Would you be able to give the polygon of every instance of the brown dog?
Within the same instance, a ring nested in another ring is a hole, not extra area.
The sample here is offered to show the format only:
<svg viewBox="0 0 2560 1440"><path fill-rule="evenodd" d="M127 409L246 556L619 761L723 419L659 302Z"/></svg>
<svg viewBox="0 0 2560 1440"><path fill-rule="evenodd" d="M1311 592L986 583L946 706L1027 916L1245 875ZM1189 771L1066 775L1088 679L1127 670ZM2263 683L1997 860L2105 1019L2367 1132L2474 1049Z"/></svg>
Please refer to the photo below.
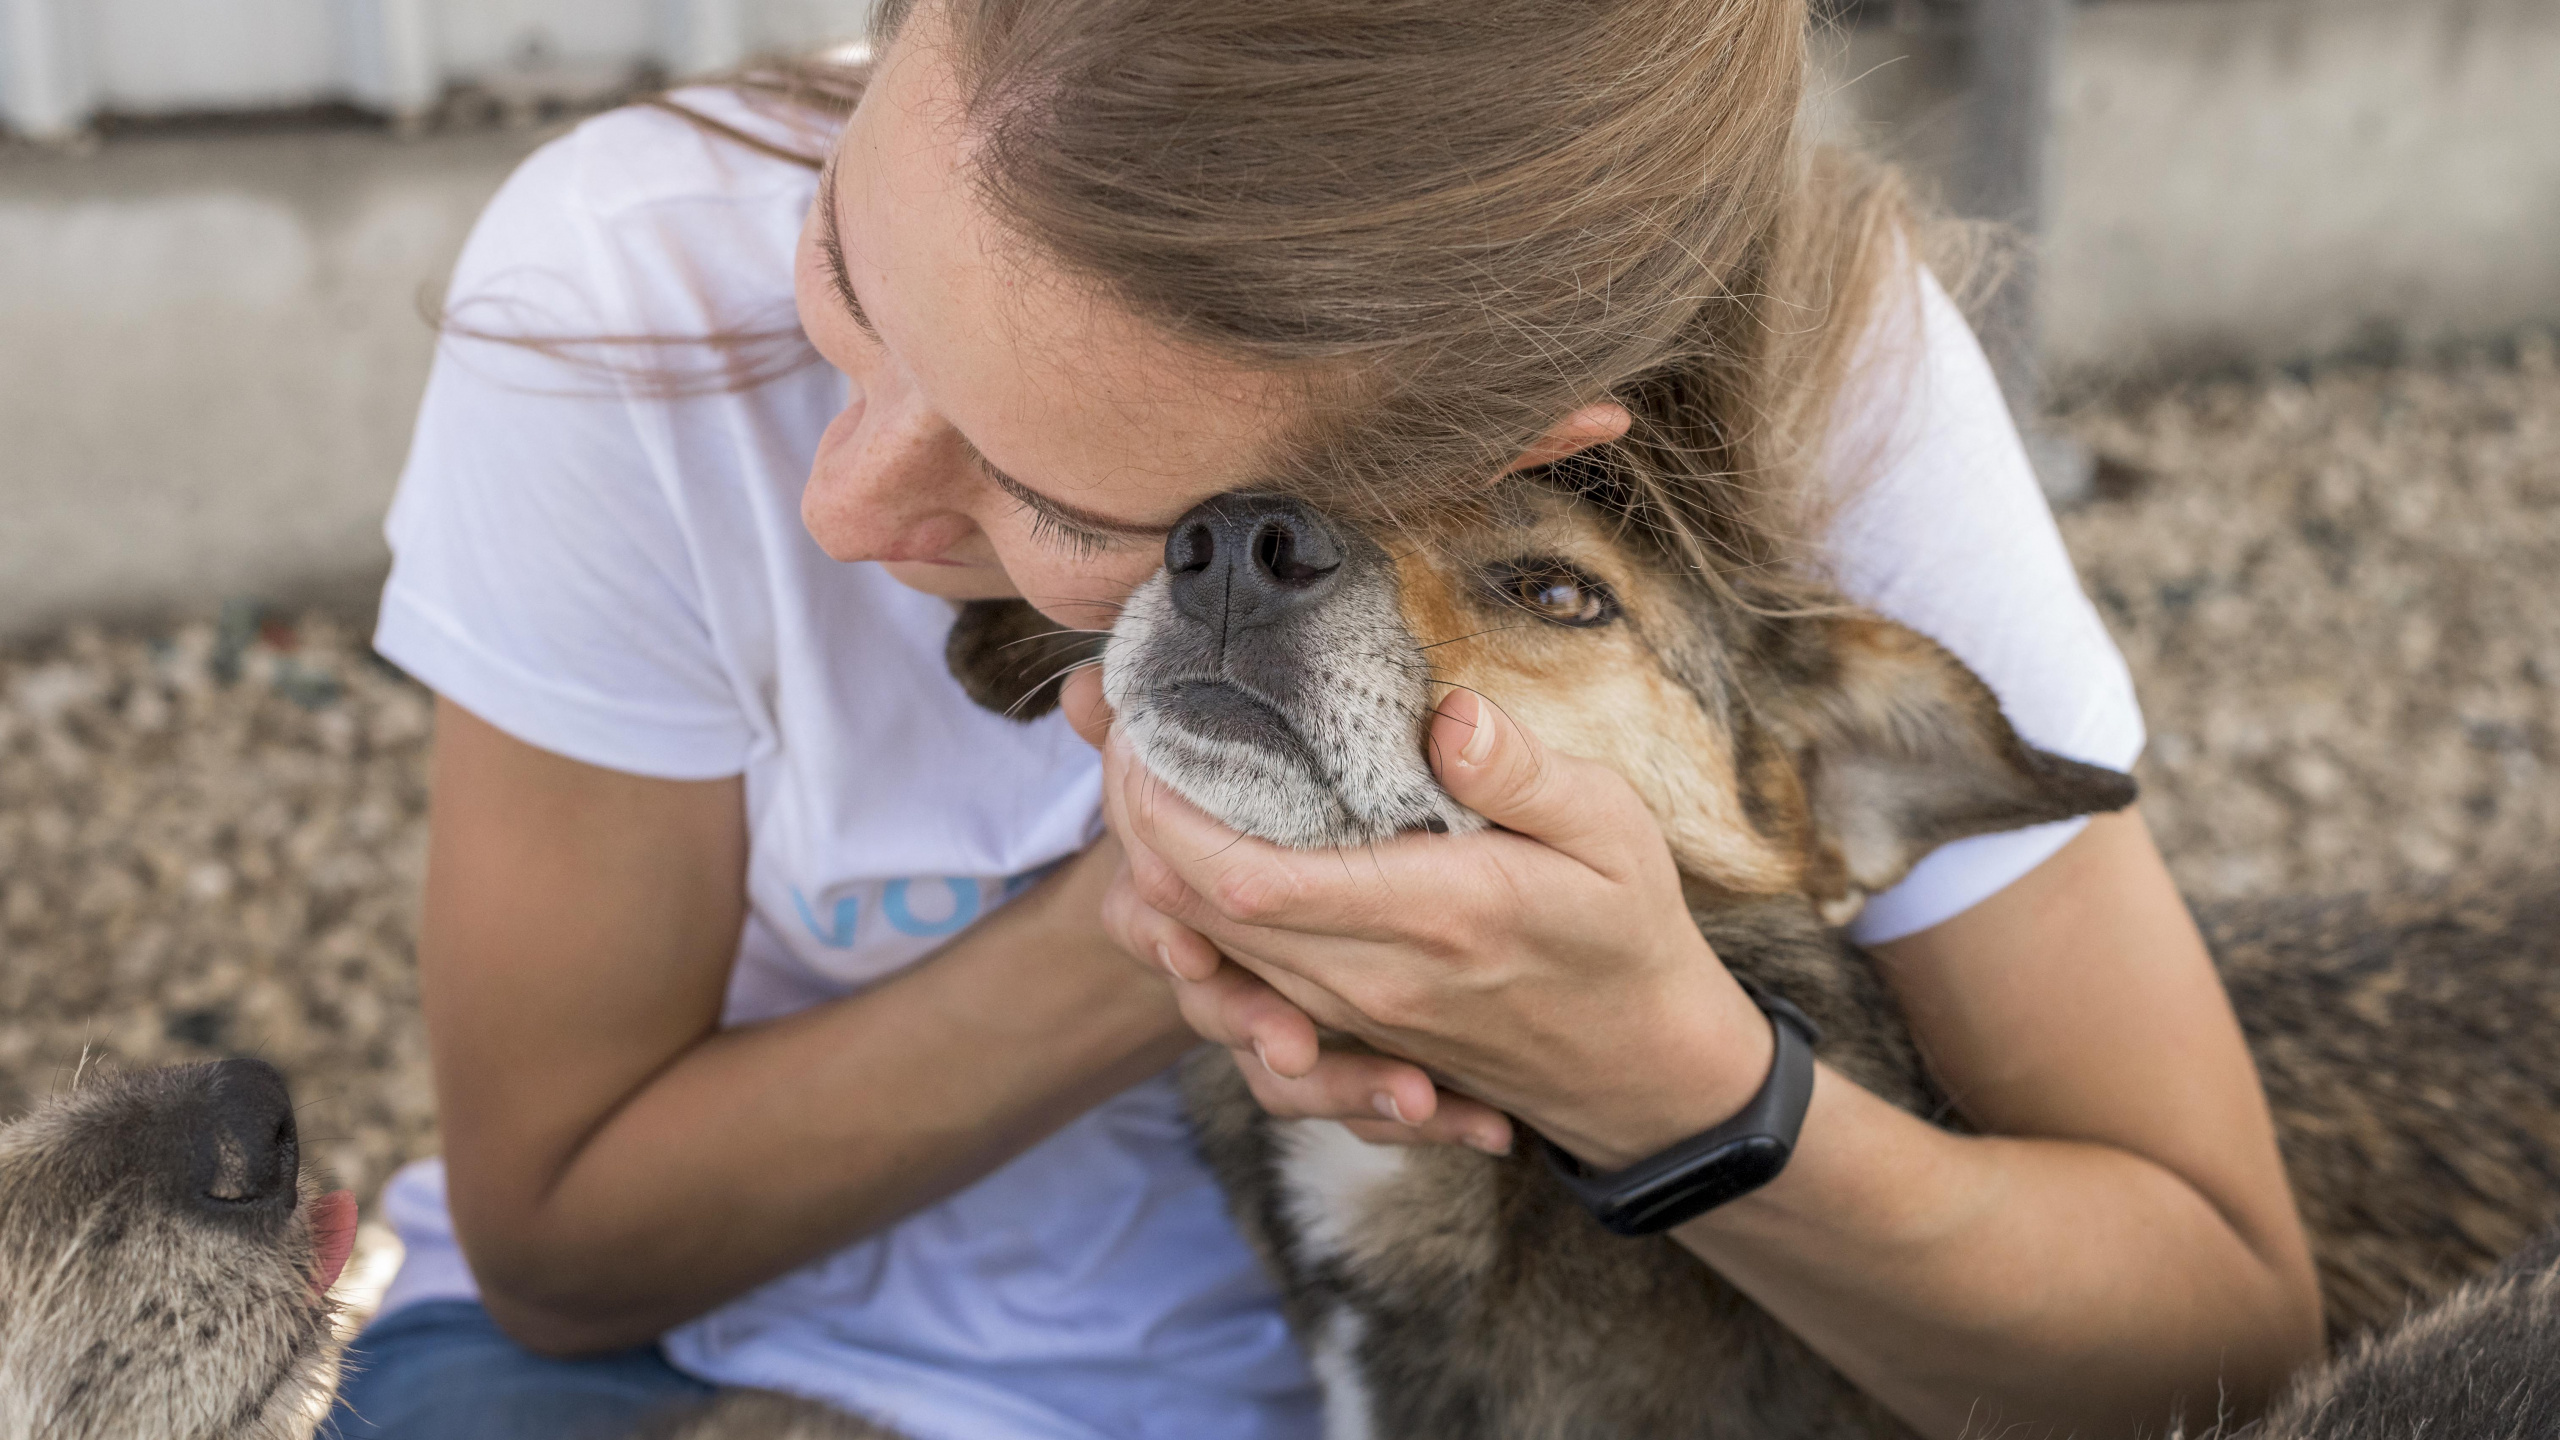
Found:
<svg viewBox="0 0 2560 1440"><path fill-rule="evenodd" d="M1666 562L1635 529L1576 497L1527 479L1506 487L1485 515L1383 546L1276 497L1224 497L1193 513L1168 542L1168 567L1124 607L1105 660L1106 690L1142 759L1177 790L1236 828L1291 846L1353 846L1406 829L1477 826L1432 782L1420 740L1433 702L1450 685L1477 689L1555 749L1607 762L1642 793L1672 846L1697 923L1738 977L1796 1003L1822 1026L1824 1060L1892 1102L1951 1126L1964 1123L1922 1066L1890 994L1837 927L1934 847L1958 837L2126 805L2132 781L2022 745L1977 677L1926 638L1852 606L1772 615L1742 575L1711 584ZM1269 1262L1327 1386L1329 1434L1398 1439L1896 1435L1901 1426L1683 1249L1608 1236L1531 1157L1366 1147L1333 1123L1271 1120L1219 1056L1192 1071L1196 1123L1241 1224ZM2560 897L2532 884L2478 884L2457 894L2226 908L2203 917L2265 1077L2317 1255L2333 1334L2349 1337L2493 1265L2560 1215L2560 974L2547 940ZM981 700L1025 714L1067 647L1017 605L982 604L954 631L954 664ZM1001 674L971 658L1038 653Z"/></svg>

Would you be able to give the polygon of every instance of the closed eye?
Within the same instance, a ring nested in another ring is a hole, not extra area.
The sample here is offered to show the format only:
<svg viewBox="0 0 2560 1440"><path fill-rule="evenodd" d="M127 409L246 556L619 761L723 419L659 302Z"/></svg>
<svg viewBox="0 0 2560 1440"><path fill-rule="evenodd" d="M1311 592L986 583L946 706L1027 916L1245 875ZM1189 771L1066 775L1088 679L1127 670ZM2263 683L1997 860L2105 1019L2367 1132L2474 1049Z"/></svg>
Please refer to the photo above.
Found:
<svg viewBox="0 0 2560 1440"><path fill-rule="evenodd" d="M1030 526L1035 540L1064 552L1077 559L1092 559L1128 543L1130 537L1087 529L1049 511L1016 501L1030 516Z"/></svg>
<svg viewBox="0 0 2560 1440"><path fill-rule="evenodd" d="M879 338L852 285L837 217L836 186L836 168L832 159L821 177L819 200L821 222L818 241L829 285L858 329L876 344Z"/></svg>
<svg viewBox="0 0 2560 1440"><path fill-rule="evenodd" d="M964 438L964 446L972 464L995 483L1020 509L1028 514L1034 539L1079 559L1090 559L1139 540L1160 543L1164 532L1136 526L1109 529L1081 520L1047 497L997 469Z"/></svg>
<svg viewBox="0 0 2560 1440"><path fill-rule="evenodd" d="M1597 627L1615 621L1623 612L1612 590L1604 583L1563 560L1546 556L1510 560L1486 569L1485 584L1500 602L1525 610L1548 623L1577 628Z"/></svg>

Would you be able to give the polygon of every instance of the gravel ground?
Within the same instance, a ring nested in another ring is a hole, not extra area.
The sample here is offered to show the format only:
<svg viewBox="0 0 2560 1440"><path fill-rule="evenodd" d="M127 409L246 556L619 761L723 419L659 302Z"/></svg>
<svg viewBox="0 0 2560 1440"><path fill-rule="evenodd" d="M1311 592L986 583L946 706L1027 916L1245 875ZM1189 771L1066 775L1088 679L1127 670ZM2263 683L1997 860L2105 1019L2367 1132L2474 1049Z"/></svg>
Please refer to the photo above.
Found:
<svg viewBox="0 0 2560 1440"><path fill-rule="evenodd" d="M2534 337L2509 362L2363 370L2191 386L2082 417L2080 431L2102 457L2101 500L2065 517L2062 527L2090 592L2128 656L2152 739L2139 767L2148 817L2190 898L2362 888L2394 878L2548 857L2560 826L2560 684L2560 373L2549 337Z"/></svg>
<svg viewBox="0 0 2560 1440"><path fill-rule="evenodd" d="M70 1083L81 1063L147 1065L251 1052L276 1062L294 1081L307 1154L368 1199L400 1160L433 1150L433 1110L411 958L425 845L425 758L431 711L424 691L370 658L357 637L323 616L260 622L247 607L233 607L221 625L200 622L154 638L79 629L0 658L0 1117Z"/></svg>
<svg viewBox="0 0 2560 1440"><path fill-rule="evenodd" d="M2542 857L2560 831L2560 704L2560 365L2544 341L2505 361L2198 384L2084 414L2074 423L2105 458L2100 500L2065 518L2063 529L2138 678L2154 738L2141 768L2148 811L2181 881L2195 898L2355 886L2477 863ZM281 620L240 608L162 636L77 630L0 653L0 1116L68 1083L82 1061L142 1065L249 1051L277 1061L297 1083L312 1155L367 1199L398 1162L434 1149L432 1109L411 959L424 841L427 698L325 615Z"/></svg>

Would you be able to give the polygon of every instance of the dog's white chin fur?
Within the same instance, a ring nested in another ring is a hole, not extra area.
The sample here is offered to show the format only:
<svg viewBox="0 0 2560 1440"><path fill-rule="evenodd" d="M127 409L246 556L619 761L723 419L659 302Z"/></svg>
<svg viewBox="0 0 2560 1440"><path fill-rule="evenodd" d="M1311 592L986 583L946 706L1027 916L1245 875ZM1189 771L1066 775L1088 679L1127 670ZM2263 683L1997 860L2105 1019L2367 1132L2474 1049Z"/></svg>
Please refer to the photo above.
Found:
<svg viewBox="0 0 2560 1440"><path fill-rule="evenodd" d="M1403 663L1380 642L1402 639L1402 627L1389 606L1344 607L1342 644L1310 644L1303 663L1318 681L1305 687L1311 701L1274 706L1303 745L1303 755L1195 732L1167 712L1158 687L1188 677L1164 673L1148 651L1173 613L1168 580L1161 572L1134 592L1122 610L1103 660L1103 690L1136 757L1172 790L1233 829L1288 848L1354 848L1417 828L1462 833L1485 828L1485 822L1441 790L1421 751L1427 692L1412 663Z"/></svg>

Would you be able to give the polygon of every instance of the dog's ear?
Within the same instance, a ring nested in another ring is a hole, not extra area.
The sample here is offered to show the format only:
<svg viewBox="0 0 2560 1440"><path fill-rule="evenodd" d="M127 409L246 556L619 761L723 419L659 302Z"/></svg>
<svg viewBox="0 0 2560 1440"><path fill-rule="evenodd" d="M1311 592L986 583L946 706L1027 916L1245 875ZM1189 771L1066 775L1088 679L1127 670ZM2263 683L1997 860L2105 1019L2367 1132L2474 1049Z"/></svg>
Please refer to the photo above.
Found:
<svg viewBox="0 0 2560 1440"><path fill-rule="evenodd" d="M1929 851L1958 838L2124 808L2137 796L2131 776L2038 750L2019 739L1987 684L1945 649L1914 631L1865 611L1848 610L1762 622L1748 656L1743 688L1754 713L1792 760L1809 821L1807 887L1832 923L1847 923L1867 898L1899 881Z"/></svg>
<svg viewBox="0 0 2560 1440"><path fill-rule="evenodd" d="M1065 674L1100 653L1103 636L1064 628L1021 599L965 601L946 642L946 664L967 695L980 706L1025 723L1044 717L1058 706Z"/></svg>

